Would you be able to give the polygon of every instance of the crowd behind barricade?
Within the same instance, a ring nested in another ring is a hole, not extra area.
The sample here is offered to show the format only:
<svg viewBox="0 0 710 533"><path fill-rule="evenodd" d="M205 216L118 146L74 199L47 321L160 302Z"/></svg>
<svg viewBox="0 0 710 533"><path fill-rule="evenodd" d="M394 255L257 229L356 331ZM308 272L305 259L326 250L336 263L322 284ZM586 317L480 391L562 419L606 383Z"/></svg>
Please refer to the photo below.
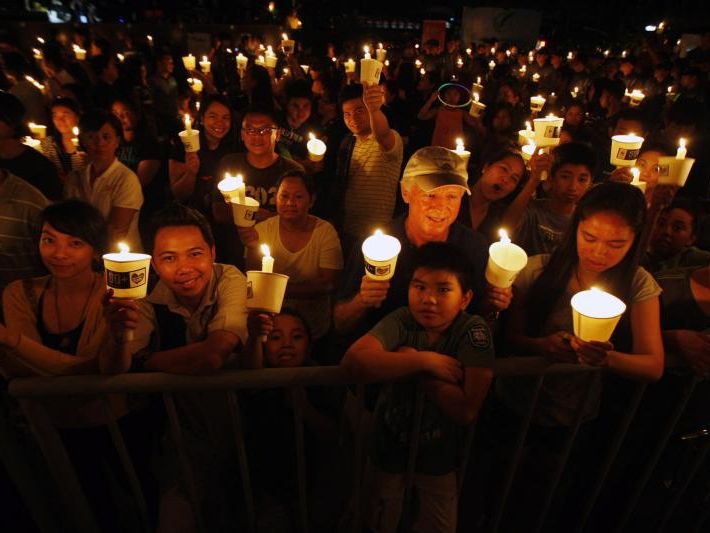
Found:
<svg viewBox="0 0 710 533"><path fill-rule="evenodd" d="M412 422L418 410L422 418L414 483L416 504L406 527L419 531L486 530L495 481L532 397L537 398L524 455L502 526L519 532L540 507L546 477L562 455L568 428L581 420L580 435L560 485L561 498L547 530L569 530L596 465L594 447L615 428L630 380L651 382L629 441L639 446L625 454L596 527L607 527L618 514L613 490L623 491L667 413L666 403L689 374L700 379L674 438L709 428L710 324L710 153L708 124L710 33L685 58L654 39L618 53L539 46L529 52L511 43L388 43L370 48L383 70L379 82L367 82L361 50L352 43L319 52L289 40L270 44L256 37L218 34L204 58L135 38L119 45L89 31L46 36L31 50L3 41L0 75L0 369L3 375L3 438L30 443L16 403L7 395L7 382L15 377L163 372L198 376L219 371L335 365L367 388L368 438L362 519L371 532L397 532L405 503L403 494ZM148 504L151 523L159 531L193 531L198 526L162 405L152 397L113 395L107 411L99 400L78 397L54 401L48 408L102 531L135 531L135 514L106 423L117 419ZM296 404L304 416L306 468L314 531L335 531L349 511L349 463L342 435L354 401L352 390L308 386L294 391L262 390L239 394L260 531L288 531L297 524L293 413ZM195 487L209 531L222 531L246 521L239 505L240 480L224 396L188 392L175 397L186 450L195 467ZM123 298L106 288L102 254L118 251L118 242L152 256L147 298ZM570 298L597 286L626 304L614 333L603 340L584 339L573 319ZM547 376L540 388L529 377L494 379L493 360L512 355L603 368L603 373ZM528 261L515 278L498 284L490 266L501 228L527 253ZM280 314L248 306L259 286L246 272L263 270L288 276ZM400 241L399 253L388 275L370 264L362 242L377 229ZM477 420L477 469L459 473L463 428ZM243 198L230 198L218 185L227 175L242 177ZM662 475L678 466L666 455L652 496L664 498ZM311 147L313 136L326 144L324 157ZM28 443L25 460L33 462L39 452ZM703 475L698 493L707 494L708 477ZM0 483L13 486L6 465Z"/></svg>

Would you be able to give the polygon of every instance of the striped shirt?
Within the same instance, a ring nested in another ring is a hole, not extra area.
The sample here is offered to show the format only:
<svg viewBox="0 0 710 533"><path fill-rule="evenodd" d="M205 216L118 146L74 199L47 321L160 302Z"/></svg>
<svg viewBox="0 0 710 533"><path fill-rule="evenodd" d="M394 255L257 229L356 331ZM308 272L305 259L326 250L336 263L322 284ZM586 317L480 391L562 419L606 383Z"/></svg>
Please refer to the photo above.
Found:
<svg viewBox="0 0 710 533"><path fill-rule="evenodd" d="M68 174L73 171L81 171L85 169L88 163L86 153L76 149L73 153L66 153L63 147L59 146L55 138L51 136L47 136L44 140L43 138L38 148L41 153L50 160L56 168L61 181L65 182Z"/></svg>
<svg viewBox="0 0 710 533"><path fill-rule="evenodd" d="M395 136L395 146L389 151L385 151L372 134L366 139L357 138L352 154L348 171L348 183L345 197L343 230L347 235L358 238L372 232L376 227L385 225L391 221L395 205L403 156L403 145L400 135L391 129Z"/></svg>
<svg viewBox="0 0 710 533"><path fill-rule="evenodd" d="M17 279L35 276L42 272L38 256L38 249L35 238L39 233L38 220L41 210L50 203L40 191L22 179L7 172L4 182L0 176L0 290L10 282Z"/></svg>

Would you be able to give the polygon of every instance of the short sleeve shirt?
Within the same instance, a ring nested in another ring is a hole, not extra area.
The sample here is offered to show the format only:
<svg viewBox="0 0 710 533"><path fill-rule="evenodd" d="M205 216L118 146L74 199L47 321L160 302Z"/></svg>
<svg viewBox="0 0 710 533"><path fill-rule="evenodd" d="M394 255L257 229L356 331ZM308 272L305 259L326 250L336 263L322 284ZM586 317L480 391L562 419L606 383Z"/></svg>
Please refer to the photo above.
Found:
<svg viewBox="0 0 710 533"><path fill-rule="evenodd" d="M547 207L548 201L544 199L537 199L530 202L525 212L520 228L515 235L515 242L524 249L529 256L552 253L557 246L570 223L571 217L558 214L553 212Z"/></svg>

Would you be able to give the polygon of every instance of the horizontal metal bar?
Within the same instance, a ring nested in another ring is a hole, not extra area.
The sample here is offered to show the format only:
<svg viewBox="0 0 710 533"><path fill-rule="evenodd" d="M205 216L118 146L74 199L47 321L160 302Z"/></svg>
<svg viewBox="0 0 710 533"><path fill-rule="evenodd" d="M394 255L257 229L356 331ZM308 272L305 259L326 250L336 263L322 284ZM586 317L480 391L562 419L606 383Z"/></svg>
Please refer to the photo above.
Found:
<svg viewBox="0 0 710 533"><path fill-rule="evenodd" d="M95 375L19 378L12 380L9 385L9 393L16 397L32 397L94 395L117 393L180 392L206 390L234 390L319 385L345 385L354 383L340 366L315 366L286 369L230 370L202 376L194 376L157 373L129 373L111 376ZM500 358L495 362L494 374L499 377L581 373L594 372L597 368L572 364L552 364L543 357Z"/></svg>

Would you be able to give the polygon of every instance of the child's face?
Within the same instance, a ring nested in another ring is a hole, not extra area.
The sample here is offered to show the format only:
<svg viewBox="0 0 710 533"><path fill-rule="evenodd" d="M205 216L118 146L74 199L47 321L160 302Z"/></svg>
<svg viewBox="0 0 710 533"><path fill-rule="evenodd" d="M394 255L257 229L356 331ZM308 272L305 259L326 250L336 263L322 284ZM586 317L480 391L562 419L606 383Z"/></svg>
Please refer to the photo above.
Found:
<svg viewBox="0 0 710 533"><path fill-rule="evenodd" d="M408 296L409 308L417 322L428 331L442 333L448 328L462 310L466 309L473 296L471 289L463 293L459 280L454 273L444 270L424 268L419 268L415 272L409 286Z"/></svg>
<svg viewBox="0 0 710 533"><path fill-rule="evenodd" d="M550 196L561 203L568 204L576 204L584 193L588 190L592 182L592 178L590 170L587 166L575 164L564 164L555 172L550 182L551 187Z"/></svg>
<svg viewBox="0 0 710 533"><path fill-rule="evenodd" d="M267 339L265 346L265 356L270 367L297 367L302 366L308 356L309 348L309 340L305 326L299 318L289 315L275 315L274 320L274 327Z"/></svg>

